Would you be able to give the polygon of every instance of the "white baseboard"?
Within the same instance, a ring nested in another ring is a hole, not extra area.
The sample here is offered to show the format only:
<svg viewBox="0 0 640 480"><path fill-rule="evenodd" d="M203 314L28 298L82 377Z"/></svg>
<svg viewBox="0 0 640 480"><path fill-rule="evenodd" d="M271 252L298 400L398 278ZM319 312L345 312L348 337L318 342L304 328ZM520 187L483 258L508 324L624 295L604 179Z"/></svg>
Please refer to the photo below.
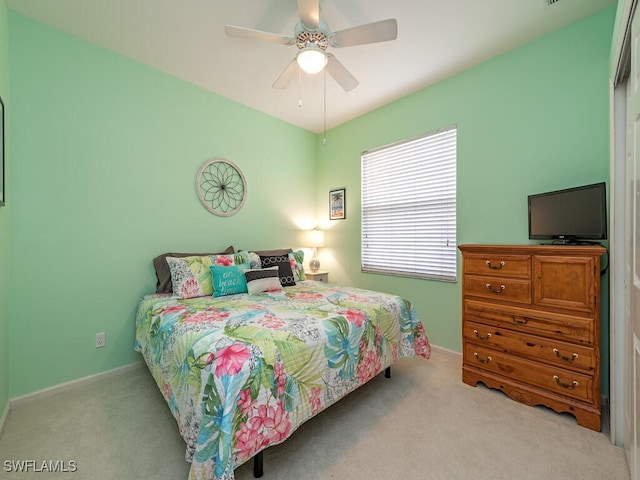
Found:
<svg viewBox="0 0 640 480"><path fill-rule="evenodd" d="M134 363L103 372L84 377L57 385L24 395L12 398L8 401L11 408L32 401L44 398L62 392L77 388L82 385L89 384L104 379L123 374L142 367L146 364L141 360Z"/></svg>
<svg viewBox="0 0 640 480"><path fill-rule="evenodd" d="M460 352L457 352L437 345L431 344L431 348L433 352L435 352L449 356L450 356L461 359L462 355Z"/></svg>

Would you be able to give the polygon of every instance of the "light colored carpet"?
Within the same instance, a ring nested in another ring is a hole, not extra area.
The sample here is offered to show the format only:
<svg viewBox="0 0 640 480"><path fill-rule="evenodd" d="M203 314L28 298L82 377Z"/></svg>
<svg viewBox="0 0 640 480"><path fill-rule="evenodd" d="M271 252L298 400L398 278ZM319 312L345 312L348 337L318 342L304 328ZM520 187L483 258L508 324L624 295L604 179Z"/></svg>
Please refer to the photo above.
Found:
<svg viewBox="0 0 640 480"><path fill-rule="evenodd" d="M543 407L528 407L510 400L500 392L480 386L473 388L461 382L461 359L435 350L431 360L416 359L402 360L392 368L392 379L385 379L382 374L302 426L283 444L267 449L264 454L264 479L347 480L369 479L412 480L501 479L626 480L629 474L623 450L611 444L606 434L594 432L578 426L569 414L557 414ZM185 446L177 430L176 424L146 368L141 368L44 398L19 404L9 414L0 443L0 478L20 480L54 478L104 480L123 479L187 480L190 465L184 459ZM78 472L53 474L5 472L6 460L75 460ZM236 469L236 480L252 480L252 463L248 462Z"/></svg>

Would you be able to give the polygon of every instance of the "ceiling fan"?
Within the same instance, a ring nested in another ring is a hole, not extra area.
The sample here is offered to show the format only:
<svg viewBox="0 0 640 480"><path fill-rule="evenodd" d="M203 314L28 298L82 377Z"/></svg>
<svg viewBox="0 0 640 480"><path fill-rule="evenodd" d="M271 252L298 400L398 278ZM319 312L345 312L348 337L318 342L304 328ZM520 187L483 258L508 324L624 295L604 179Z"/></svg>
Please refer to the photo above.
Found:
<svg viewBox="0 0 640 480"><path fill-rule="evenodd" d="M320 19L320 0L297 0L298 10L300 21L296 24L293 37L231 25L226 25L225 30L228 36L255 40L286 45L297 45L298 53L273 84L274 88L285 89L299 68L311 74L317 73L325 69L345 91L350 91L358 85L358 81L332 54L326 51L329 47L340 48L393 40L397 39L397 19L389 19L353 27L335 32L331 31L327 24Z"/></svg>

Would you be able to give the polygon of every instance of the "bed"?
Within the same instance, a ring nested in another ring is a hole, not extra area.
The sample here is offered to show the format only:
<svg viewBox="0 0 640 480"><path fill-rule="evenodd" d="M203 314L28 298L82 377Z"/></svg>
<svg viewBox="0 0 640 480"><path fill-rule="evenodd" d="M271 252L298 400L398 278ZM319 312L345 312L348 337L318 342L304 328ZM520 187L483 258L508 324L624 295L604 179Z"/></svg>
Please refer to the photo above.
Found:
<svg viewBox="0 0 640 480"><path fill-rule="evenodd" d="M149 294L140 301L136 316L135 349L140 352L177 422L180 433L187 445L185 457L191 464L189 479L233 480L235 468L254 457L262 459L262 451L287 439L300 425L387 369L397 360L415 356L429 358L430 346L422 325L409 301L395 295L298 279L294 284L280 289L224 295L183 298L167 293ZM253 471L259 477L260 466Z"/></svg>

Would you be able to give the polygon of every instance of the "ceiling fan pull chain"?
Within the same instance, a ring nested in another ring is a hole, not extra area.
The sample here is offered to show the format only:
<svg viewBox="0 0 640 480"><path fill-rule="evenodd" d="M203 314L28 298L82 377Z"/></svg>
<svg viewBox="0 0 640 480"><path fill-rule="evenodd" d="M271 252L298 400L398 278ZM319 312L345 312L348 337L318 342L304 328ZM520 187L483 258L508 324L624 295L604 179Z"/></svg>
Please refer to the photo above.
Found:
<svg viewBox="0 0 640 480"><path fill-rule="evenodd" d="M302 80L302 70L299 66L298 68L299 84L299 89L298 87L299 93L299 107L302 107L302 84L301 86Z"/></svg>
<svg viewBox="0 0 640 480"><path fill-rule="evenodd" d="M326 67L323 71L323 126L323 145L326 145L327 141L326 136Z"/></svg>

